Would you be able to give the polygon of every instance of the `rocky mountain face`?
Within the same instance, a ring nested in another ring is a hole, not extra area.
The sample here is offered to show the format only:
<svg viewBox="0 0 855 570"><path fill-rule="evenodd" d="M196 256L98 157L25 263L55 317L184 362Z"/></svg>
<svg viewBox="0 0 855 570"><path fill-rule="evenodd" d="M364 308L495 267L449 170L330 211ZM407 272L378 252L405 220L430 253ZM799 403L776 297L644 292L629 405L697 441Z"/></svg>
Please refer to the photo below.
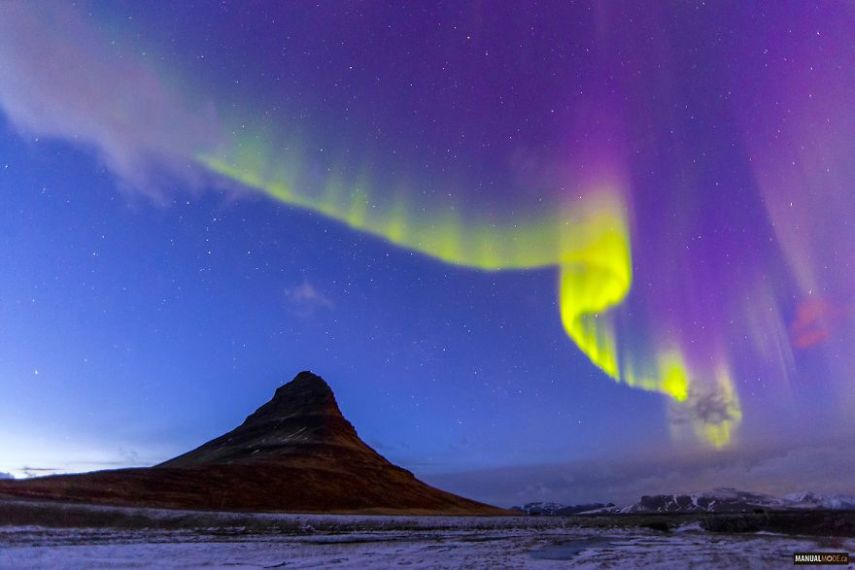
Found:
<svg viewBox="0 0 855 570"><path fill-rule="evenodd" d="M289 383L279 388L272 399L254 412L237 428L189 452L151 468L124 469L14 481L0 481L0 494L20 497L155 507L312 512L361 512L431 514L508 514L503 510L463 498L431 487L420 481L410 472L394 465L361 441L352 425L343 417L331 389L323 379L310 372L301 372Z"/></svg>
<svg viewBox="0 0 855 570"><path fill-rule="evenodd" d="M310 458L317 462L340 462L344 456L364 462L392 465L360 440L353 426L343 417L331 389L323 379L313 373L305 371L300 373L289 383L276 390L273 398L253 413L237 428L187 453L160 464L159 468L196 466L209 464L274 463L293 464L296 457Z"/></svg>

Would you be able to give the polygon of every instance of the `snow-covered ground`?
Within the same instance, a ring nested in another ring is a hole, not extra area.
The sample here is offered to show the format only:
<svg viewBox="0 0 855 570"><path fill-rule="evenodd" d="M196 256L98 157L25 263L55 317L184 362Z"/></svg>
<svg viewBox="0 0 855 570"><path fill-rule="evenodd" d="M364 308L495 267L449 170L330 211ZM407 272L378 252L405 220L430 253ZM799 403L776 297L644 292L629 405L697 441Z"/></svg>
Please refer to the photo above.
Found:
<svg viewBox="0 0 855 570"><path fill-rule="evenodd" d="M0 568L199 568L509 568L776 568L792 566L792 552L825 550L855 552L855 539L800 538L766 534L730 535L707 533L694 523L669 534L643 529L604 529L569 526L561 519L523 518L354 517L350 516L260 515L280 521L288 531L252 530L244 526L189 529L115 529L49 528L38 526L0 526Z"/></svg>

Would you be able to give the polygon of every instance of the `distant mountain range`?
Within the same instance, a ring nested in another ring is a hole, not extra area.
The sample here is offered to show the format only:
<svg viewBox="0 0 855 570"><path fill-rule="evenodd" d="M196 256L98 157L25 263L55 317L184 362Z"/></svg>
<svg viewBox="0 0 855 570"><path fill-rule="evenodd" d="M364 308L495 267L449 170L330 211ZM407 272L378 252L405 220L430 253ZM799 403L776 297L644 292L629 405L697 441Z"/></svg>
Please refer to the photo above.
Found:
<svg viewBox="0 0 855 570"><path fill-rule="evenodd" d="M519 511L532 516L562 516L578 514L591 511L610 512L609 510L618 508L612 503L597 503L574 505L566 505L554 502L533 502L520 506L512 507L512 510Z"/></svg>
<svg viewBox="0 0 855 570"><path fill-rule="evenodd" d="M310 372L301 372L289 383L276 390L273 398L254 412L237 428L189 452L154 467L112 470L74 475L61 475L22 480L0 480L0 496L122 505L229 510L312 512L346 512L495 515L509 512L434 488L420 481L410 472L391 463L362 441L351 424L342 415L331 389L323 379Z"/></svg>
<svg viewBox="0 0 855 570"><path fill-rule="evenodd" d="M797 493L780 497L731 489L718 489L712 492L697 494L683 494L643 496L636 504L620 507L613 504L567 505L551 502L536 502L513 508L527 514L538 516L558 516L580 514L660 513L696 513L700 512L747 513L762 511L805 510L803 509L855 510L855 497L840 495L823 495L811 492Z"/></svg>

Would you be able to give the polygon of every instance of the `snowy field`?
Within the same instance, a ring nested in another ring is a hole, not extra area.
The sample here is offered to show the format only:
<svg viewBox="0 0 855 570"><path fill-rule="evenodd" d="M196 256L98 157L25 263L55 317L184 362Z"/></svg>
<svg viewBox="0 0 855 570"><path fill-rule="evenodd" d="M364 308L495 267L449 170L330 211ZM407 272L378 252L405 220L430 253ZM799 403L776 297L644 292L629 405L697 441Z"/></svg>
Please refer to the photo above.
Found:
<svg viewBox="0 0 855 570"><path fill-rule="evenodd" d="M667 533L639 528L587 527L572 518L511 517L503 518L457 517L399 517L308 515L236 515L208 513L202 518L213 526L199 527L199 514L170 511L124 510L124 514L160 521L167 527L173 521L189 528L95 528L80 528L46 525L30 526L0 525L0 568L200 568L579 568L790 568L794 551L855 551L855 538L791 537L761 533L737 535L705 532L694 522ZM101 507L98 512L120 511Z"/></svg>

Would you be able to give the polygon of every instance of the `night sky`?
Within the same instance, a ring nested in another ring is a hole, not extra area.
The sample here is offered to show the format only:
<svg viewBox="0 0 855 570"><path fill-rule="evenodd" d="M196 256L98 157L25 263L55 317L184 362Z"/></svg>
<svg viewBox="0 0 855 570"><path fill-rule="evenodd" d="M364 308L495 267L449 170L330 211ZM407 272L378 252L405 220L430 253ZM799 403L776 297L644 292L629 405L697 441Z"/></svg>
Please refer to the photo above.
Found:
<svg viewBox="0 0 855 570"><path fill-rule="evenodd" d="M370 2L62 3L4 3L0 8L0 439L0 472L21 476L157 463L232 428L299 370L310 369L326 378L361 437L389 459L446 488L503 505L534 500L630 500L637 494L726 485L767 492L855 492L855 350L855 7L846 2L663 2L397 3Z"/></svg>

